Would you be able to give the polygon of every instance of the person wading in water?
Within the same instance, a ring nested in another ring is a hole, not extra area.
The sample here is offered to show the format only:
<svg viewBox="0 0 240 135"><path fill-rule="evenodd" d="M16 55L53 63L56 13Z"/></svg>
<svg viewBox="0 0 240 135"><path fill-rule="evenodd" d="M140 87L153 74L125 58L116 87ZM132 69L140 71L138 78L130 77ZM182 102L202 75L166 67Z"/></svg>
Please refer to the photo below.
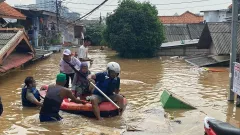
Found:
<svg viewBox="0 0 240 135"><path fill-rule="evenodd" d="M87 102L77 99L72 93L72 91L64 87L64 86L66 82L66 75L62 73L60 73L59 75L58 73L56 80L56 84L52 85L49 85L47 93L44 100L43 105L40 111L40 115L39 116L40 122L56 121L60 121L62 118L59 114L60 107L62 103L64 98L70 98L72 102L85 104Z"/></svg>
<svg viewBox="0 0 240 135"><path fill-rule="evenodd" d="M80 69L81 63L79 60L71 55L72 54L70 50L69 49L65 49L63 52L63 57L60 61L60 73L62 73L66 74L66 85L65 83L64 87L69 88L69 87L70 78L72 82L74 77L74 72L72 68L70 67L69 66L66 62L68 62L75 66L79 69Z"/></svg>
<svg viewBox="0 0 240 135"><path fill-rule="evenodd" d="M22 100L22 105L26 107L31 107L42 106L41 100L39 92L36 88L36 82L33 77L30 76L25 79L25 86L22 88L22 92L21 96Z"/></svg>

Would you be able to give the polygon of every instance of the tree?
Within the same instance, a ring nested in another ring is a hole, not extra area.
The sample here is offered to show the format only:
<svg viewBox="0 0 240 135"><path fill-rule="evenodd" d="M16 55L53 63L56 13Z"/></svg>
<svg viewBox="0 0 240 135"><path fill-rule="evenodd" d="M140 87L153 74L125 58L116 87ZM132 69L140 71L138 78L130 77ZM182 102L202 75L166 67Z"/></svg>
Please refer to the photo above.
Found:
<svg viewBox="0 0 240 135"><path fill-rule="evenodd" d="M86 33L85 35L89 36L92 40L92 45L100 45L102 40L103 40L102 35L105 25L104 25L100 23L92 23L94 24L90 24L86 26Z"/></svg>
<svg viewBox="0 0 240 135"><path fill-rule="evenodd" d="M160 22L158 16L158 12L155 6L152 5L148 2L140 3L133 0L123 0L113 14L108 16L106 20L106 24L107 24L106 28L103 33L104 38L110 47L118 52L120 56L130 58L147 57L151 57L155 56L155 55L163 41L164 41L163 26Z"/></svg>

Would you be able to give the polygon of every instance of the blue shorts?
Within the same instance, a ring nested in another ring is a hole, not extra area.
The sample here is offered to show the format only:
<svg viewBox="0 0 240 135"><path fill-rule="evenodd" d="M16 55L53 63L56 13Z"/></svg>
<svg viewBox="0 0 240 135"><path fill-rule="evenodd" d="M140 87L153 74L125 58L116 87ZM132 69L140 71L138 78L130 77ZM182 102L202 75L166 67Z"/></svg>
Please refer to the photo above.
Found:
<svg viewBox="0 0 240 135"><path fill-rule="evenodd" d="M59 121L63 119L60 115L56 116L52 116L44 115L40 114L39 116L40 122L54 122Z"/></svg>

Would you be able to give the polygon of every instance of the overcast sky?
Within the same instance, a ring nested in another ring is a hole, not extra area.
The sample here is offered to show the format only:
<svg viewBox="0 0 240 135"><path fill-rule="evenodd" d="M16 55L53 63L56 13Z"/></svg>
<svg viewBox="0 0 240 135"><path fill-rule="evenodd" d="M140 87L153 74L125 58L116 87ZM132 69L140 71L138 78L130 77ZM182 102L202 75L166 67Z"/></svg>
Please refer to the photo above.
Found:
<svg viewBox="0 0 240 135"><path fill-rule="evenodd" d="M231 4L232 0L148 0L153 4L159 4L155 6L157 6L159 15L172 15L176 13L181 14L186 11L190 11L194 13L198 13L201 11L206 10L221 9L225 9ZM100 3L105 0L63 0L63 5L67 6L70 10L75 11L83 15L95 7L97 6L95 5L85 5L88 4L100 4ZM119 0L108 0L108 2L98 10L96 11L90 16L87 18L95 18L100 16L100 12L104 17L108 11L109 12L113 11L116 7L111 5L117 5L118 1ZM33 0L6 0L6 2L13 6L13 5L18 4L23 4L21 5L28 4L33 4L37 1ZM137 0L142 2L147 0ZM74 4L73 4L69 2L77 3L77 4ZM79 5L78 3L83 3ZM176 3L180 3L181 4L176 4ZM86 3L87 4L83 4L84 3Z"/></svg>

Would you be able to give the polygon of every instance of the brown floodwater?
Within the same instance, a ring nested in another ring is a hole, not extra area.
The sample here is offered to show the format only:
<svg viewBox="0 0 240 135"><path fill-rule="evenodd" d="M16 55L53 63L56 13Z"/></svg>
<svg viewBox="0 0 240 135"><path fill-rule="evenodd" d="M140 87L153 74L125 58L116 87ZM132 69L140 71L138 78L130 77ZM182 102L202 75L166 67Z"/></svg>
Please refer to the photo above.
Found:
<svg viewBox="0 0 240 135"><path fill-rule="evenodd" d="M40 123L38 118L39 108L23 108L21 105L21 86L26 76L32 76L37 80L38 89L41 85L54 83L56 74L59 72L59 62L62 54L57 53L46 59L27 66L22 69L18 69L0 77L0 94L4 107L4 112L0 120L0 134L35 134L42 135L46 134L53 135L68 135L97 135L101 134L110 135L126 134L133 135L152 135L150 134L163 135L203 135L203 119L206 115L219 119L223 121L227 121L239 127L240 115L240 109L236 108L233 104L227 102L227 95L229 84L228 72L206 72L200 69L194 67L186 63L182 60L166 58L139 59L123 59L116 57L114 52L109 50L101 51L95 48L89 50L89 56L94 59L94 64L89 69L94 73L104 70L107 63L113 60L121 64L121 92L128 100L128 105L123 115L111 118L106 118L102 121L97 121L93 119L78 115L71 114L61 111L60 114L64 117L63 121L54 123ZM159 102L161 93L165 89L169 90L182 97L198 108L198 110L164 110ZM165 111L174 119L173 121L164 117ZM126 129L136 129L141 130L136 132L128 131L127 133ZM174 122L174 120L179 120L183 123L179 124Z"/></svg>

